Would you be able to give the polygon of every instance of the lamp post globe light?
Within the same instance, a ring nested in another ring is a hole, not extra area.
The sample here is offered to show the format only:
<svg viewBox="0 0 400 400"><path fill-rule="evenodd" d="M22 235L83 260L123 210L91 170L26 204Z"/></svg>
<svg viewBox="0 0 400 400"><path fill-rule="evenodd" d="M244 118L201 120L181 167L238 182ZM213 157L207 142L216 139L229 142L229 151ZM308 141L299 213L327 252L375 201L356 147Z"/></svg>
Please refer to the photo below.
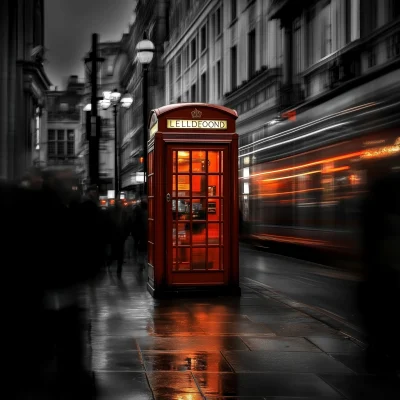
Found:
<svg viewBox="0 0 400 400"><path fill-rule="evenodd" d="M114 183L115 199L117 199L120 188L119 187L119 179L118 156L118 147L117 124L117 118L118 106L126 108L130 107L133 101L132 96L127 92L122 96L120 92L116 88L112 91L107 91L103 92L103 97L100 101L100 105L103 110L107 110L111 106L113 106L114 122Z"/></svg>
<svg viewBox="0 0 400 400"><path fill-rule="evenodd" d="M143 76L143 107L142 105L143 113L143 163L144 195L147 195L147 135L148 93L148 66L151 62L153 58L155 50L155 45L147 38L146 31L143 36L143 40L138 43L136 47L138 61L142 64Z"/></svg>

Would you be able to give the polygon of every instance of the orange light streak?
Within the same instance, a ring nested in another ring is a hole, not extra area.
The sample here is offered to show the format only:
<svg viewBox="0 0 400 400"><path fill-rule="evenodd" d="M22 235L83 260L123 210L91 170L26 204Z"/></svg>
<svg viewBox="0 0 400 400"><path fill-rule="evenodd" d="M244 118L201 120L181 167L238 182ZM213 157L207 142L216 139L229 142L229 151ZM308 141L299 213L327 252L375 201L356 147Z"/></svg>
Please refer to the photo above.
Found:
<svg viewBox="0 0 400 400"><path fill-rule="evenodd" d="M319 173L322 171L320 170L315 170L317 171L313 171L305 173L288 176L275 178L267 179L262 180L262 182L275 181L279 180L288 179L296 177L308 175L312 174Z"/></svg>
<svg viewBox="0 0 400 400"><path fill-rule="evenodd" d="M254 174L251 174L250 177L254 177L263 175L267 174L271 174L280 172L284 172L308 167L330 162L336 161L343 160L348 158L357 157L363 154L365 152L363 151L360 151L356 152L343 155L325 159L309 163L291 167L271 171L267 171ZM241 180L244 177L240 177Z"/></svg>
<svg viewBox="0 0 400 400"><path fill-rule="evenodd" d="M323 171L323 173L329 173L341 171L350 169L350 167L349 166L346 166L342 167L334 168Z"/></svg>

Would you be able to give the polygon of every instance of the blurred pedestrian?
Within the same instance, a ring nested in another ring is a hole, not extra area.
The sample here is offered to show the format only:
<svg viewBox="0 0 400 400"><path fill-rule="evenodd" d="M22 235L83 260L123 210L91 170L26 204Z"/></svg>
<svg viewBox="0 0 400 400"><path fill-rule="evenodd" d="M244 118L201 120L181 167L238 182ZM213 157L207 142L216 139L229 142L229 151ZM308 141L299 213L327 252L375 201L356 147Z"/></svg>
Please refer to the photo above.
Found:
<svg viewBox="0 0 400 400"><path fill-rule="evenodd" d="M372 186L365 199L362 210L362 231L363 257L365 269L365 281L360 285L359 302L364 318L369 340L369 346L367 350L367 370L372 373L393 373L400 368L400 330L397 318L400 307L400 172L394 172L377 180Z"/></svg>
<svg viewBox="0 0 400 400"><path fill-rule="evenodd" d="M109 254L108 265L109 269L114 259L117 263L117 275L120 279L122 273L122 269L124 261L125 246L125 242L128 236L130 231L129 222L129 217L120 200L116 200L114 206L110 208L109 212L109 216L111 231L111 253Z"/></svg>

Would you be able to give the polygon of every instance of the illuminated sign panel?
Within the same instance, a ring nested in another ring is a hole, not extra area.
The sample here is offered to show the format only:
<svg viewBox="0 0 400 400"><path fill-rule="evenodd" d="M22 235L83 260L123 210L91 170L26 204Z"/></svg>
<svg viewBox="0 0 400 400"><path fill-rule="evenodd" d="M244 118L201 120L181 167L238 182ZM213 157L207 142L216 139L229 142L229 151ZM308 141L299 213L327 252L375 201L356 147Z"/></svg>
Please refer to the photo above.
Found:
<svg viewBox="0 0 400 400"><path fill-rule="evenodd" d="M227 129L227 120L194 120L172 119L167 119L167 129L204 129L223 130Z"/></svg>

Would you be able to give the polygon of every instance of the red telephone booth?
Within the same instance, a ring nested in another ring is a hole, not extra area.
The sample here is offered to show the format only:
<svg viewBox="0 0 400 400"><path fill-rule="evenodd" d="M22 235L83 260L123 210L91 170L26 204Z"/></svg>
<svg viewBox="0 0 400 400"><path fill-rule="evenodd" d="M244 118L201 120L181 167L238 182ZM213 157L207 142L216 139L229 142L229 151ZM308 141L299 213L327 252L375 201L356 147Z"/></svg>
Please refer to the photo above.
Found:
<svg viewBox="0 0 400 400"><path fill-rule="evenodd" d="M148 162L148 289L154 297L164 296L174 293L215 291L222 293L240 295L238 261L238 136L235 130L236 112L223 106L200 103L186 103L166 106L151 111L149 123Z"/></svg>

